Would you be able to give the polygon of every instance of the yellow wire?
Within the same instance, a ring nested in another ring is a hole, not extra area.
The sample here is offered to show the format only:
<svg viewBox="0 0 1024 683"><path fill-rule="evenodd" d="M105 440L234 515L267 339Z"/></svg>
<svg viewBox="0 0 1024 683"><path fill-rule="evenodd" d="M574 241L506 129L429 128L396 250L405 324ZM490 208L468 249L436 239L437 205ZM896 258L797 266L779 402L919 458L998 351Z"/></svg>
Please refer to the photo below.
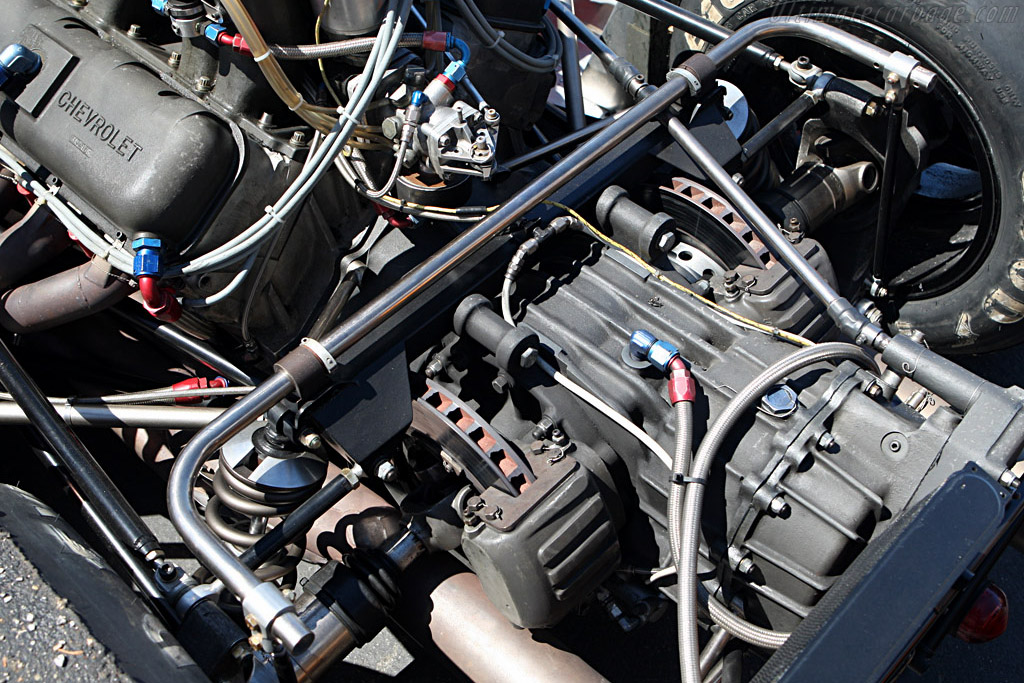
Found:
<svg viewBox="0 0 1024 683"><path fill-rule="evenodd" d="M343 106L339 97L331 84L328 76L326 72L325 64L323 59L317 59L320 72L325 85L330 95L339 107ZM320 37L321 27L323 19L330 5L330 0L324 0L324 5L315 23L314 35L315 45L321 45Z"/></svg>
<svg viewBox="0 0 1024 683"><path fill-rule="evenodd" d="M573 209L563 204L546 199L543 203L562 209L578 221L598 239L622 252L660 281L682 292L719 313L764 333L791 343L803 346L813 346L814 342L800 336L775 327L756 322L718 304L702 296L665 276L661 271L649 264L633 251L604 234L596 228Z"/></svg>

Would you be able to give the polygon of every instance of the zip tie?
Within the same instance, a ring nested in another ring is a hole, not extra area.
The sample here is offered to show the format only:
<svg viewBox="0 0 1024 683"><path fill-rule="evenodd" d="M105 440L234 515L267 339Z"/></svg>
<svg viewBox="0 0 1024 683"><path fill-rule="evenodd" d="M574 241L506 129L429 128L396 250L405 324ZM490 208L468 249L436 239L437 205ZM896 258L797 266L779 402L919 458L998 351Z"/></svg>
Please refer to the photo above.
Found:
<svg viewBox="0 0 1024 683"><path fill-rule="evenodd" d="M254 61L258 63L273 55L272 54L269 50L266 52L258 57L253 57Z"/></svg>
<svg viewBox="0 0 1024 683"><path fill-rule="evenodd" d="M297 104L293 107L289 107L290 111L295 112L306 104L302 95L300 93L298 96L298 100Z"/></svg>
<svg viewBox="0 0 1024 683"><path fill-rule="evenodd" d="M505 37L504 32L500 30L496 32L496 36L494 41L492 44L484 46L486 50L487 49L495 49L500 42L504 41ZM446 53L447 56L451 57L450 53Z"/></svg>
<svg viewBox="0 0 1024 683"><path fill-rule="evenodd" d="M271 222L283 225L284 223L284 217L281 216L273 206L267 206L265 209L265 214L270 218Z"/></svg>
<svg viewBox="0 0 1024 683"><path fill-rule="evenodd" d="M675 474L672 478L672 483L678 485L685 486L683 485L694 484L706 486L706 479L702 478L696 478L687 476L680 474Z"/></svg>
<svg viewBox="0 0 1024 683"><path fill-rule="evenodd" d="M362 125L360 121L356 119L349 113L345 107L338 107L337 112L339 116L339 119L346 119L352 123L356 126Z"/></svg>

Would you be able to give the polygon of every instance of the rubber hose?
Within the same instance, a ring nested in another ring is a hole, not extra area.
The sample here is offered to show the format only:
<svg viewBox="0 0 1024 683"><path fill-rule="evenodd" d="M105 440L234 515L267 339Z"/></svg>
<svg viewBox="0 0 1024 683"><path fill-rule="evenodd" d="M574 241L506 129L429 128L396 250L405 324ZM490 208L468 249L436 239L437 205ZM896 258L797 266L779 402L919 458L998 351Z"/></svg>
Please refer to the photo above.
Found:
<svg viewBox="0 0 1024 683"><path fill-rule="evenodd" d="M877 372L875 365L862 349L852 344L832 342L801 349L769 367L735 395L707 432L695 457L690 476L697 480L706 479L718 451L736 422L767 390L790 374L813 364L840 359L852 360ZM678 608L680 615L680 661L683 680L689 683L700 683L697 613L697 560L700 538L701 515L705 485L687 485L680 518L669 520L670 527L681 528L680 561L677 567L679 590ZM717 622L735 636L754 645L767 648L778 648L788 635L758 627L731 613L713 599L709 599L709 610Z"/></svg>

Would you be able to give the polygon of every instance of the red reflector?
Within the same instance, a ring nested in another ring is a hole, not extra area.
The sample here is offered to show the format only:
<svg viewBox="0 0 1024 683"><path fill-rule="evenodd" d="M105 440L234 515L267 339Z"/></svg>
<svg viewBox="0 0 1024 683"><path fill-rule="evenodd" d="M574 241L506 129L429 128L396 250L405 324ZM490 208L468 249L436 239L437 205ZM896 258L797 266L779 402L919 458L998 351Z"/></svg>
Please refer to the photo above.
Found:
<svg viewBox="0 0 1024 683"><path fill-rule="evenodd" d="M1007 627L1009 613L1008 600L1005 594L998 586L990 583L976 599L956 631L956 637L968 643L981 643L988 642L1003 634Z"/></svg>

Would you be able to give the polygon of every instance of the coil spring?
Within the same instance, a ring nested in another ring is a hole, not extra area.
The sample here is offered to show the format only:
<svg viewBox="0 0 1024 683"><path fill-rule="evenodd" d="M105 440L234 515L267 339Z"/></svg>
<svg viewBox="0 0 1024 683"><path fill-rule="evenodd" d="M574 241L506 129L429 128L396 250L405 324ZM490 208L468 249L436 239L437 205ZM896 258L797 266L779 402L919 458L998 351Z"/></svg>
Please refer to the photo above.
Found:
<svg viewBox="0 0 1024 683"><path fill-rule="evenodd" d="M206 522L219 538L241 549L248 548L265 535L267 520L271 518L284 518L316 491L320 484L287 490L280 489L265 490L253 485L222 459L212 481L213 494L209 499L205 512ZM292 545L258 568L255 573L262 580L273 580L293 574L302 554L301 548ZM225 512L231 513L235 520L224 517Z"/></svg>

